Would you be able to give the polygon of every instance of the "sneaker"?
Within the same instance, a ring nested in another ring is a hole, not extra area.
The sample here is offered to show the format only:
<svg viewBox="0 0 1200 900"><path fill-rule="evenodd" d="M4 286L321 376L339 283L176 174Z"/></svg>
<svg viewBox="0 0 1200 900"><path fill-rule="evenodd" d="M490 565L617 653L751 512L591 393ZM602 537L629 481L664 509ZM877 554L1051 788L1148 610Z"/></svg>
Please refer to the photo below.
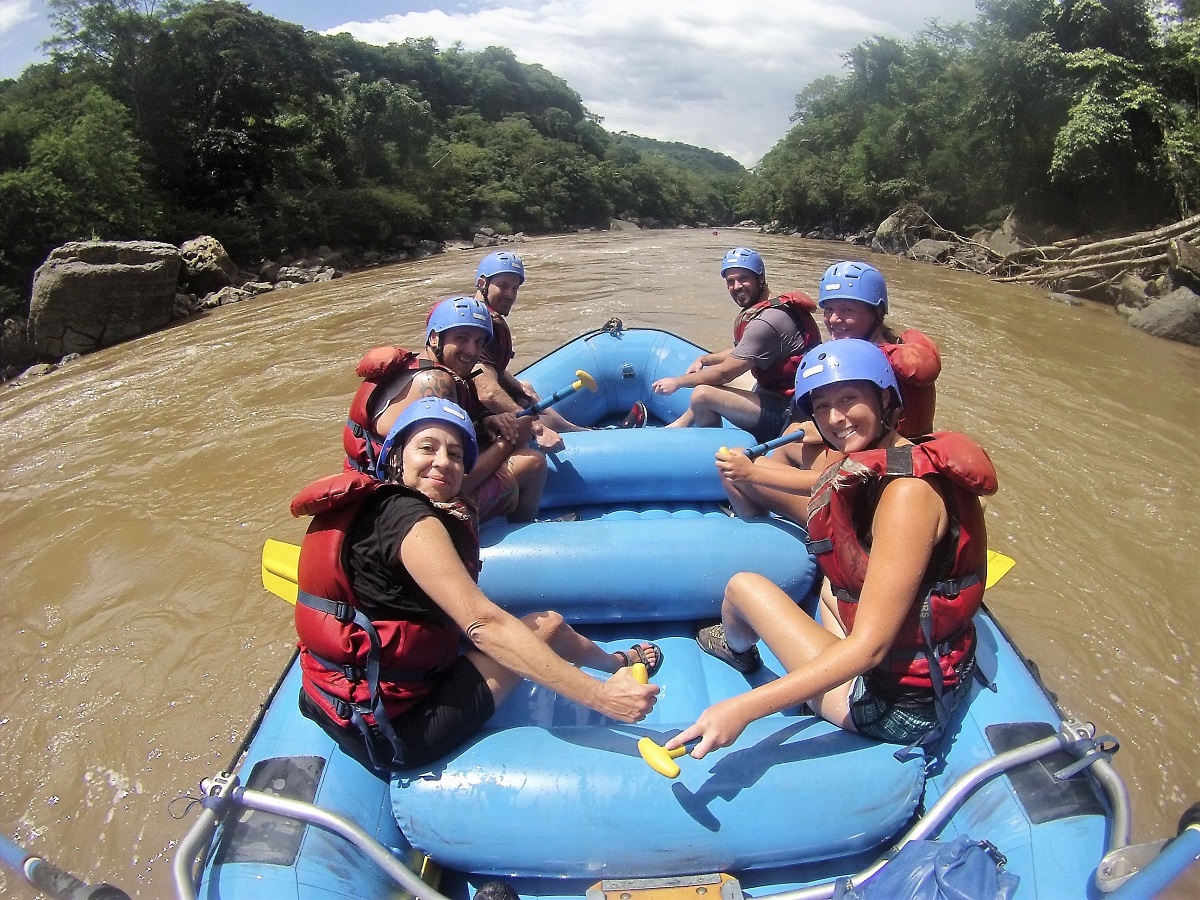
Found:
<svg viewBox="0 0 1200 900"><path fill-rule="evenodd" d="M727 644L722 623L699 629L696 636L697 643L705 652L726 663L739 672L746 674L756 671L761 665L761 658L756 645L744 651L735 652Z"/></svg>
<svg viewBox="0 0 1200 900"><path fill-rule="evenodd" d="M648 413L646 405L641 401L637 401L631 408L628 414L621 423L619 427L624 429L633 428L642 428L646 425Z"/></svg>

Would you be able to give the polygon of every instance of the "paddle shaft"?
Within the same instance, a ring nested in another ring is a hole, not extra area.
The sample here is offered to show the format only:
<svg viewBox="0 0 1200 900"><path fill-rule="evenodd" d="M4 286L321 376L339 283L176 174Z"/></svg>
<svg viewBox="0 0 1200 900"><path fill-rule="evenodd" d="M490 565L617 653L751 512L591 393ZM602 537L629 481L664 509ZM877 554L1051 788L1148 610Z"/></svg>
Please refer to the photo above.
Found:
<svg viewBox="0 0 1200 900"><path fill-rule="evenodd" d="M61 900L129 900L128 895L120 889L107 884L103 884L93 887L42 858L29 853L6 836L0 834L0 861L22 876L29 884L48 896Z"/></svg>
<svg viewBox="0 0 1200 900"><path fill-rule="evenodd" d="M590 392L595 392L597 388L596 383L589 374L582 370L576 370L577 380L570 385L555 392L549 397L541 400L518 413L516 417L534 416L582 388L587 388Z"/></svg>
<svg viewBox="0 0 1200 900"><path fill-rule="evenodd" d="M799 430L780 436L766 442L752 446L744 451L747 457L752 458L763 455L779 447L794 442L803 438L805 434L803 428ZM728 452L728 448L723 446L720 452Z"/></svg>

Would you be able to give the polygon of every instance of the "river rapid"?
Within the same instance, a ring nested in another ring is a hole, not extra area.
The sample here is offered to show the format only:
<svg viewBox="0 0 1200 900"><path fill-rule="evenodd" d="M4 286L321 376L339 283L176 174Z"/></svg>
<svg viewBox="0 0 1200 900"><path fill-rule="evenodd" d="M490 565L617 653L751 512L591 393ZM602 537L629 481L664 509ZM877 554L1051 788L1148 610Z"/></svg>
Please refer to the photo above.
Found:
<svg viewBox="0 0 1200 900"><path fill-rule="evenodd" d="M226 766L293 649L291 607L264 591L258 575L264 539L300 540L306 523L288 515L290 496L310 480L340 468L340 432L361 353L380 343L420 346L428 307L446 295L470 291L480 251L456 251L248 300L80 359L43 378L0 387L0 614L5 642L0 661L0 749L7 773L0 791L0 828L32 850L90 881L107 880L142 898L169 897L173 848L194 818L179 819L200 780ZM965 431L987 447L1000 473L1001 490L987 506L990 545L1018 562L986 600L1066 711L1121 739L1115 763L1132 793L1136 841L1171 836L1181 812L1200 797L1200 591L1197 587L1200 349L1161 341L1129 328L1107 307L1059 305L1044 292L837 245L737 230L586 234L536 239L517 246L530 274L511 318L520 367L616 315L629 326L663 327L710 349L728 346L734 310L717 271L727 248L748 243L763 252L773 293L799 288L814 294L823 269L844 257L866 258L884 272L890 289L892 325L921 328L941 346L944 365L938 392L937 427ZM0 895L32 898L32 891L0 872ZM1200 894L1200 866L1178 895Z"/></svg>

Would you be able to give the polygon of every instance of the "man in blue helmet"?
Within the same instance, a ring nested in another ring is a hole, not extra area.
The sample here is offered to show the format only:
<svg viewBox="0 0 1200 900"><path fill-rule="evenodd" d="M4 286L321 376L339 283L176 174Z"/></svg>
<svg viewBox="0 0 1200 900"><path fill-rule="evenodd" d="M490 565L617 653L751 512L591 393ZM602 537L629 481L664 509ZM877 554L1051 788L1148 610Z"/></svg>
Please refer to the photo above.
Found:
<svg viewBox="0 0 1200 900"><path fill-rule="evenodd" d="M427 322L427 338L424 353L414 362L381 377L365 403L365 418L374 441L387 434L403 411L415 400L431 396L453 401L468 411L480 436L481 447L477 464L464 479L463 492L475 502L481 522L502 514L512 521L532 521L539 506L547 470L545 456L529 446L533 424L528 417L519 419L511 412L495 413L480 401L474 382L484 350L492 335L492 318L486 305L478 299L465 296L450 297L433 306ZM368 458L350 461L355 468L370 466ZM365 457L370 446L364 446Z"/></svg>
<svg viewBox="0 0 1200 900"><path fill-rule="evenodd" d="M512 309L525 278L525 269L521 257L511 251L498 251L483 257L476 270L476 298L484 302L491 313L493 334L479 362L481 371L474 380L481 402L494 412L515 414L540 399L529 384L519 381L507 368L515 353L511 331L506 320ZM537 445L547 451L562 447L561 433L589 430L567 420L556 410L552 408L539 413L534 424L534 434ZM639 403L630 414L639 421L628 421L629 427L645 424L645 406Z"/></svg>
<svg viewBox="0 0 1200 900"><path fill-rule="evenodd" d="M804 353L820 342L820 331L812 314L817 304L801 290L771 298L763 260L756 251L745 247L730 249L723 258L720 272L730 296L740 309L733 328L734 346L698 357L682 376L659 379L653 386L653 392L668 395L682 388L693 388L688 411L666 427L720 426L722 418L752 433L760 443L780 435L789 419L795 372ZM729 383L749 371L756 381L753 391L732 387Z"/></svg>

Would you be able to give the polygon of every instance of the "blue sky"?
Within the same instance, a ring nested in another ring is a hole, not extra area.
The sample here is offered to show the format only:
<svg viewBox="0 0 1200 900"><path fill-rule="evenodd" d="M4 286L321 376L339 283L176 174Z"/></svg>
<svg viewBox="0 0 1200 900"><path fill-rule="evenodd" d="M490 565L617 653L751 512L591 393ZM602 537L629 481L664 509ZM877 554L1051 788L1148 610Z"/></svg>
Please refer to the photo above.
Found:
<svg viewBox="0 0 1200 900"><path fill-rule="evenodd" d="M724 152L750 166L786 134L798 91L819 76L844 73L842 53L875 34L904 40L936 18L945 24L975 18L974 0L604 0L477 0L471 3L402 2L359 0L260 0L247 6L316 31L349 32L362 41L381 44L432 35L442 47L459 42L469 51L493 45L509 46L522 62L540 64L566 81L609 131L627 131L663 140L680 141ZM15 77L28 65L44 60L38 46L51 35L42 0L0 0L0 78Z"/></svg>

